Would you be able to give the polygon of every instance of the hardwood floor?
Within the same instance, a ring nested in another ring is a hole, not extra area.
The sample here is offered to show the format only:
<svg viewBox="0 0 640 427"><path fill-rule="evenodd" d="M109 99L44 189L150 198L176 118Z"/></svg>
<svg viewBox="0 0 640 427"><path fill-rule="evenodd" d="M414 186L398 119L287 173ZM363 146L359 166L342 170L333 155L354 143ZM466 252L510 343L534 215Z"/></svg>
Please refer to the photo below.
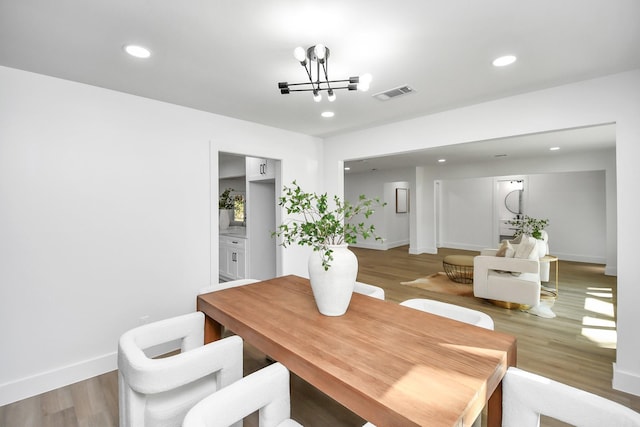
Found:
<svg viewBox="0 0 640 427"><path fill-rule="evenodd" d="M451 254L477 254L469 251L441 249L437 255L409 255L407 246L381 251L352 248L359 260L358 280L384 288L387 300L398 303L407 299L422 297L453 303L485 312L493 318L496 330L512 334L518 337L518 367L531 371L611 399L640 412L640 397L613 390L611 386L612 364L615 360L615 307L616 277L604 276L602 265L560 261L559 268L560 296L552 308L558 317L551 319L542 318L523 312L500 308L479 299L437 293L399 284L442 270L442 257ZM0 407L0 427L46 427L50 426L79 427L109 427L118 425L117 398L117 375L115 371L8 405ZM320 426L362 426L363 420L292 375L292 416L307 427ZM262 354L246 344L245 359L245 372L249 373L268 363ZM565 425L554 420L543 419L541 426L560 426ZM244 425L256 425L255 417L251 417Z"/></svg>

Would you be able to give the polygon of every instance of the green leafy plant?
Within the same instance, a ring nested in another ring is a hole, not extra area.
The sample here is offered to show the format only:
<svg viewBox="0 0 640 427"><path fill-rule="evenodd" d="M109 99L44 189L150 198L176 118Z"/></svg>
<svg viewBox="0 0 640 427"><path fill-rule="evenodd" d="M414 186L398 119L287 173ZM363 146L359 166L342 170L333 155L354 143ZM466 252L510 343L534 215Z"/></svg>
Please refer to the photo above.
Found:
<svg viewBox="0 0 640 427"><path fill-rule="evenodd" d="M223 192L219 197L219 209L233 209L234 207L233 197L230 195L231 191L235 191L231 188L226 188Z"/></svg>
<svg viewBox="0 0 640 427"><path fill-rule="evenodd" d="M515 238L521 235L529 235L537 239L542 239L542 235L541 231L549 225L549 219L538 219L530 217L525 215L522 219L517 219L508 221L508 223L516 228L514 235Z"/></svg>
<svg viewBox="0 0 640 427"><path fill-rule="evenodd" d="M339 197L334 196L333 201L335 208L331 209L329 205L330 200L326 193L319 195L315 193L304 192L294 180L291 186L283 186L283 194L279 200L279 205L285 208L287 214L295 216L277 227L271 235L282 238L281 246L286 247L295 243L301 246L311 246L313 250L321 253L323 266L325 270L329 269L333 256L330 245L351 244L356 243L358 235L365 239L372 237L377 241L383 241L381 237L375 234L375 227L371 224L367 225L363 222L354 223L348 222L358 215L362 215L367 219L375 212L374 207L382 207L386 205L377 198L371 199L363 195L359 196L357 203L353 204L347 201L341 201Z"/></svg>

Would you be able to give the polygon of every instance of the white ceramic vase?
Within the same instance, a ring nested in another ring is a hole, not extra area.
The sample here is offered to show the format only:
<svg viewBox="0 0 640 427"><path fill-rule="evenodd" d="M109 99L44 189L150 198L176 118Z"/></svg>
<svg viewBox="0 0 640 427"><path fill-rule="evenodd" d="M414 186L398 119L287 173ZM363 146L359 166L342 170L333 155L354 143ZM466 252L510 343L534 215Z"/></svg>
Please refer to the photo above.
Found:
<svg viewBox="0 0 640 427"><path fill-rule="evenodd" d="M309 258L308 263L309 275L313 293L318 309L321 314L328 316L340 316L345 314L349 305L355 284L358 267L358 262L355 254L348 249L348 244L342 245L330 245L329 247L333 252L333 259L330 263L329 269L325 271L322 265L322 255L318 252L313 252Z"/></svg>
<svg viewBox="0 0 640 427"><path fill-rule="evenodd" d="M230 211L232 210L226 209L220 209L219 212L219 227L221 230L225 230L229 228L230 220Z"/></svg>

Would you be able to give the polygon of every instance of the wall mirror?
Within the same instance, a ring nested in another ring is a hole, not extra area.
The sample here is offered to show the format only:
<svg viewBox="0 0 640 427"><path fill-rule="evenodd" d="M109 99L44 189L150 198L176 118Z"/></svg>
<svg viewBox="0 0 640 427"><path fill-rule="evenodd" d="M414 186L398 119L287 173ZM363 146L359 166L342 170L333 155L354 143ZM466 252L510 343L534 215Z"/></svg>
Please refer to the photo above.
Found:
<svg viewBox="0 0 640 427"><path fill-rule="evenodd" d="M513 190L506 195L504 200L505 206L509 212L517 215L522 214L522 196L523 190Z"/></svg>

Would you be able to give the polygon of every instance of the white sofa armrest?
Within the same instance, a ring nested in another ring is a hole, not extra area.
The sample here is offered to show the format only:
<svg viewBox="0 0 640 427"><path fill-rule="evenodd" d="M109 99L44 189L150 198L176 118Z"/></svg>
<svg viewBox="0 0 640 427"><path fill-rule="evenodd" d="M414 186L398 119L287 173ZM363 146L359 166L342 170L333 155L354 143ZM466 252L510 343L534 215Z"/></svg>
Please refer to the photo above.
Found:
<svg viewBox="0 0 640 427"><path fill-rule="evenodd" d="M474 257L474 270L484 271L491 270L498 270L522 273L532 273L539 274L539 261L530 259L512 258L489 256L483 256L482 255Z"/></svg>
<svg viewBox="0 0 640 427"><path fill-rule="evenodd" d="M480 253L481 256L496 256L496 254L498 251L498 249L484 248L486 249L482 249Z"/></svg>
<svg viewBox="0 0 640 427"><path fill-rule="evenodd" d="M474 258L474 275L473 290L476 297L499 300L531 305L539 304L540 289L539 260L510 258L479 255ZM507 272L522 273L521 275L512 275Z"/></svg>

